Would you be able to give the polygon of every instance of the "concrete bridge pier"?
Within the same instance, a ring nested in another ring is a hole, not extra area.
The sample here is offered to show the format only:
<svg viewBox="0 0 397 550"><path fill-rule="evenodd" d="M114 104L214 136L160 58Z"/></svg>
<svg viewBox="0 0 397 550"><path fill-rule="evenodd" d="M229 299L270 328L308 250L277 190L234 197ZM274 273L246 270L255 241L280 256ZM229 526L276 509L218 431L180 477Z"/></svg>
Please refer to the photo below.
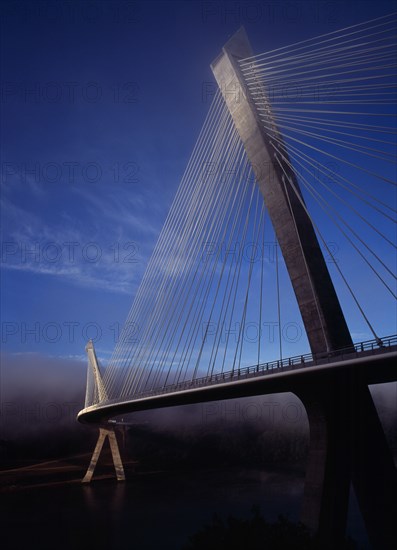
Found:
<svg viewBox="0 0 397 550"><path fill-rule="evenodd" d="M371 544L376 549L396 548L396 517L397 476L392 456L367 384L350 373L343 372L327 376L323 382L315 387L301 388L296 393L306 408L310 429L310 443L306 474L304 499L301 516L302 522L319 535L324 548L336 549L340 547L346 531L350 484L352 483Z"/></svg>
<svg viewBox="0 0 397 550"><path fill-rule="evenodd" d="M84 477L81 483L91 483L92 478L106 438L108 438L114 466L116 475L118 481L125 481L125 476L124 469L120 454L118 443L114 427L110 426L100 427L98 439L92 456L90 464Z"/></svg>

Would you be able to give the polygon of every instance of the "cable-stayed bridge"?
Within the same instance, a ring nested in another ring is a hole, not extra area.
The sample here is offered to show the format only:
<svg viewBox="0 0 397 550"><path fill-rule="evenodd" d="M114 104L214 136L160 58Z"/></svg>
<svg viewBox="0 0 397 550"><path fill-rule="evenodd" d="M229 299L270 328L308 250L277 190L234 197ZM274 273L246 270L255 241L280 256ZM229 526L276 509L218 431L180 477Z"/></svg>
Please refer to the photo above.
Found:
<svg viewBox="0 0 397 550"><path fill-rule="evenodd" d="M352 481L371 540L380 548L387 548L392 538L396 474L393 460L367 385L396 380L397 338L380 332L388 323L395 329L395 177L396 15L391 15L254 56L243 28L229 40L211 66L218 88L117 345L106 369L102 372L91 341L86 347L89 359L85 408L78 414L81 421L101 423L115 415L144 409L285 391L293 391L306 407L310 427L310 442L302 520L336 548L345 530L349 488ZM308 351L292 357L284 350L282 328L294 310L304 328ZM119 480L124 476L114 431L108 426L103 428L85 481L90 481L105 437L109 436ZM263 336L263 327L269 317L277 319L279 345L276 357ZM327 236L331 230L350 251L339 259ZM359 318L370 338L357 342L350 332ZM381 322L374 312L374 302L381 308Z"/></svg>

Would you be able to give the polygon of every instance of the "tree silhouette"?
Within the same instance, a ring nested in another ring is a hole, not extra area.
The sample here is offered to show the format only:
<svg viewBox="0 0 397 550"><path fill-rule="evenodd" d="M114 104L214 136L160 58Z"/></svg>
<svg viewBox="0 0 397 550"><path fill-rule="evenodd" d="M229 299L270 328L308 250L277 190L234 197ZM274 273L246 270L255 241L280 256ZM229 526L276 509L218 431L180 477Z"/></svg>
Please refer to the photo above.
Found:
<svg viewBox="0 0 397 550"><path fill-rule="evenodd" d="M266 521L261 514L258 507L253 507L251 511L251 517L244 519L230 516L225 520L215 515L210 523L191 536L182 550L305 550L335 550L327 547L310 534L306 527L300 523L293 523L281 515L276 522L272 523ZM345 544L337 550L355 550L357 547L351 539L346 539Z"/></svg>

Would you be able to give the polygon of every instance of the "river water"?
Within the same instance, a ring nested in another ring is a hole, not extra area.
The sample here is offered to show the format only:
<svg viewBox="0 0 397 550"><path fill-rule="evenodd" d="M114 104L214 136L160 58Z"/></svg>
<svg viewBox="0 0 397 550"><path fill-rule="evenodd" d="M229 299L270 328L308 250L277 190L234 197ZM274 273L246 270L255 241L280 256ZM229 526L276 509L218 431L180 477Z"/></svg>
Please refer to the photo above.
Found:
<svg viewBox="0 0 397 550"><path fill-rule="evenodd" d="M94 549L179 550L187 541L189 536L201 529L216 514L224 518L229 514L239 517L249 517L253 505L259 506L262 514L267 520L276 520L280 513L293 521L298 521L304 483L304 478L295 473L286 471L280 472L251 469L219 469L182 472L144 472L130 473L128 481L119 483L112 479L100 480L84 486L79 483L53 484L44 487L26 488L0 495L3 503L1 538L3 549ZM349 511L349 531L362 548L369 548L354 498Z"/></svg>

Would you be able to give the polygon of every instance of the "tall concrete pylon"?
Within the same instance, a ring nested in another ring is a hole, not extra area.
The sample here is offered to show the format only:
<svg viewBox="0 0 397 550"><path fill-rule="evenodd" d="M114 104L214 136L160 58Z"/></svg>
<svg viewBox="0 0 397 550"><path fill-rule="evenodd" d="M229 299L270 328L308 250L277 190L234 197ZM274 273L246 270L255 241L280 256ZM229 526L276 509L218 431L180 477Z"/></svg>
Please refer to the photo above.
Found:
<svg viewBox="0 0 397 550"><path fill-rule="evenodd" d="M83 483L87 483L91 482L94 472L106 438L108 437L117 479L119 481L125 481L125 476L124 469L120 454L115 431L113 426L110 424L99 428L99 433L97 442L87 471L82 481ZM99 403L100 402L107 400L107 395L100 371L98 362L94 347L92 340L89 340L85 348L88 358L89 363L88 368L91 369L98 394Z"/></svg>
<svg viewBox="0 0 397 550"><path fill-rule="evenodd" d="M392 548L395 531L395 492L397 488L396 472L392 456L367 384L356 374L340 373L336 368L329 377L325 377L313 387L302 387L294 391L302 401L307 411L310 429L310 442L306 473L305 490L301 519L313 531L319 535L324 548L335 549L340 547L345 534L350 486L352 481L373 548ZM242 27L224 46L221 53L212 63L211 68L244 146L268 211L282 252L302 317L312 353L318 355L353 346L351 336L295 175L286 160L275 157L275 152L244 79L238 61L254 56L245 31ZM278 136L278 140L283 140L273 117L270 103L262 89L268 124Z"/></svg>
<svg viewBox="0 0 397 550"><path fill-rule="evenodd" d="M107 395L106 390L103 383L102 378L99 367L97 358L92 340L89 340L86 346L85 350L87 354L89 362L89 369L90 367L94 378L95 385L98 393L98 398L100 402L107 399Z"/></svg>
<svg viewBox="0 0 397 550"><path fill-rule="evenodd" d="M288 179L275 158L273 149L253 101L247 89L238 61L253 55L245 30L241 28L224 46L222 52L211 65L212 70L245 148L267 208L284 258L300 310L312 353L316 354L352 346L352 340L329 273L311 221L303 204L303 200L295 174L285 162L283 168L288 175ZM271 111L271 107L268 103L269 123L277 130ZM300 199L294 189L298 191Z"/></svg>

